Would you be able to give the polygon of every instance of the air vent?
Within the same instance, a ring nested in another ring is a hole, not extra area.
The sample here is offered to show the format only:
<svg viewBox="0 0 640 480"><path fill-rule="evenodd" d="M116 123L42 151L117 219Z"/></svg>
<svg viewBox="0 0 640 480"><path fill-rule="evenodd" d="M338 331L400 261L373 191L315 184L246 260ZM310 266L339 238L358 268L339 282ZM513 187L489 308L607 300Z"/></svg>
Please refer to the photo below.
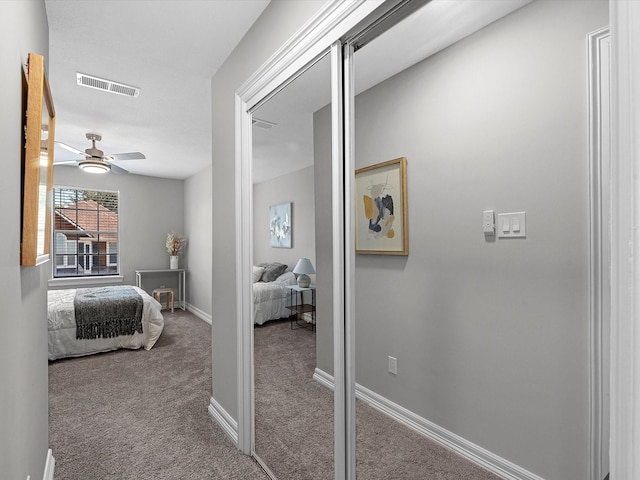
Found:
<svg viewBox="0 0 640 480"><path fill-rule="evenodd" d="M252 120L252 125L255 127L265 130L269 130L276 126L276 123L271 122L253 117Z"/></svg>
<svg viewBox="0 0 640 480"><path fill-rule="evenodd" d="M140 93L140 89L137 87L131 86L101 78L84 74L77 72L77 84L83 86L108 92L121 95L137 98Z"/></svg>

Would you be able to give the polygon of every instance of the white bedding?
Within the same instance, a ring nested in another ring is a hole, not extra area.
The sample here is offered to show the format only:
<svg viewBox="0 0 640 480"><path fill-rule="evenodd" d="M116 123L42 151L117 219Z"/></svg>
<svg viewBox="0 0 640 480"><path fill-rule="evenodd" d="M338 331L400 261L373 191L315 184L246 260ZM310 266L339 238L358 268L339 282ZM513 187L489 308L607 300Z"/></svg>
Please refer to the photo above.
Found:
<svg viewBox="0 0 640 480"><path fill-rule="evenodd" d="M290 306L290 289L286 288L286 285L296 285L295 275L291 272L285 272L272 282L259 282L253 283L254 317L254 323L260 325L269 320L284 318L288 318L291 314L290 310L286 307Z"/></svg>
<svg viewBox="0 0 640 480"><path fill-rule="evenodd" d="M151 349L161 334L164 326L164 321L161 311L161 305L143 290L137 287L133 287L141 296L143 300L142 323L143 333L138 333L110 338L84 339L76 339L76 327L74 305L75 289L57 290L48 291L48 335L49 361L65 357L74 357L124 348L129 349L136 349L143 347L147 350Z"/></svg>

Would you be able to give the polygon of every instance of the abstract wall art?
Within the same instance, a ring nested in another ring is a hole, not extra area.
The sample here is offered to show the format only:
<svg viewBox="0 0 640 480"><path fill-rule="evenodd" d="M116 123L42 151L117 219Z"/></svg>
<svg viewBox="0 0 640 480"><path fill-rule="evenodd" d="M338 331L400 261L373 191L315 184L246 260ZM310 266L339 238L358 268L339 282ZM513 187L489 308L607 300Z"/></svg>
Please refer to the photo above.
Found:
<svg viewBox="0 0 640 480"><path fill-rule="evenodd" d="M406 178L406 157L396 159L361 168L355 171L355 241L356 253L365 254L408 255L407 183Z"/></svg>
<svg viewBox="0 0 640 480"><path fill-rule="evenodd" d="M284 248L291 248L292 242L292 228L291 217L292 203L288 202L270 206L270 243L271 247Z"/></svg>

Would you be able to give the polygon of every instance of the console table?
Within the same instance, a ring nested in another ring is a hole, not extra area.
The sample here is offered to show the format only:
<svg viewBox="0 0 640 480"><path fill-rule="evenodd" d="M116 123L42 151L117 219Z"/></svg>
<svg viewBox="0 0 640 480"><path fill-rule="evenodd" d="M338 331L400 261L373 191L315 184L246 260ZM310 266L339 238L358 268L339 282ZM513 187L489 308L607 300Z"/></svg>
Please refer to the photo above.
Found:
<svg viewBox="0 0 640 480"><path fill-rule="evenodd" d="M186 311L186 269L149 269L147 270L135 270L136 278L136 286L140 288L144 289L142 285L144 274L173 274L178 276L178 307L185 311Z"/></svg>

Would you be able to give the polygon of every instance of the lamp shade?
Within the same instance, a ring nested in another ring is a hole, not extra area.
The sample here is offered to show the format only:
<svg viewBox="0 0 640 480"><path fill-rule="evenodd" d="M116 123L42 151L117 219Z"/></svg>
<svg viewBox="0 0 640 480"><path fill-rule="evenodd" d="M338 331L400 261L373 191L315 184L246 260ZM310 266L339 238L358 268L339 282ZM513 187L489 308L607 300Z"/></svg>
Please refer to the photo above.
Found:
<svg viewBox="0 0 640 480"><path fill-rule="evenodd" d="M308 258L300 258L293 270L293 274L312 274L316 273L314 268L311 262Z"/></svg>
<svg viewBox="0 0 640 480"><path fill-rule="evenodd" d="M310 287L310 279L307 274L312 274L316 273L314 268L311 262L308 258L300 258L293 270L293 273L298 275L297 282L299 287L306 288Z"/></svg>

